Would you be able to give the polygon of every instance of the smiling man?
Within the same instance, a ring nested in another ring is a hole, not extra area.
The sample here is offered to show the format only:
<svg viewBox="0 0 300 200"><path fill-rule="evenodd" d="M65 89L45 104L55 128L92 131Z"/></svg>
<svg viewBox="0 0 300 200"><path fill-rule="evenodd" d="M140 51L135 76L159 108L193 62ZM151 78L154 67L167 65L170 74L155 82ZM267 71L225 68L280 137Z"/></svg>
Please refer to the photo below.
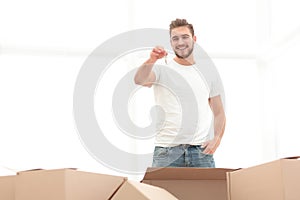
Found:
<svg viewBox="0 0 300 200"><path fill-rule="evenodd" d="M221 97L221 92L212 87L206 80L198 69L193 55L194 45L196 41L196 37L194 33L193 25L189 23L184 19L177 19L171 22L169 31L170 35L170 42L175 55L174 59L167 63L167 67L156 64L157 60L161 59L167 56L166 50L162 47L157 46L152 49L149 59L144 62L137 70L134 80L136 84L148 87L154 87L154 92L156 104L160 106L164 111L163 117L158 117L159 121L157 126L152 167L215 167L213 155L220 144L224 132L226 119ZM214 129L214 134L211 139L209 131L212 124ZM188 112L188 119L184 119L183 111ZM187 128L183 126L189 122ZM187 107L181 106L186 104ZM176 75L180 75L181 79Z"/></svg>

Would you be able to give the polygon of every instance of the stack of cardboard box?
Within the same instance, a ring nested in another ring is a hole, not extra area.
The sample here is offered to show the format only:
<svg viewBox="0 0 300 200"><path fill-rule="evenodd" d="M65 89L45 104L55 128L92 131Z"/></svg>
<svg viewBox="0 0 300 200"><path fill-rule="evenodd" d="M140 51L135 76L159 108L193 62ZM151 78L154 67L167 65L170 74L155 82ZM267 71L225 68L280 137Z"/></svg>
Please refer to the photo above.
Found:
<svg viewBox="0 0 300 200"><path fill-rule="evenodd" d="M300 162L299 157L290 157L243 169L226 169L216 168L212 169L204 168L148 168L142 181L138 182L129 180L125 177L116 176L86 172L79 171L75 169L39 170L35 170L20 172L15 176L4 176L0 177L0 200L129 200L173 200L177 199L182 200L194 200L198 199L213 200L300 200Z"/></svg>

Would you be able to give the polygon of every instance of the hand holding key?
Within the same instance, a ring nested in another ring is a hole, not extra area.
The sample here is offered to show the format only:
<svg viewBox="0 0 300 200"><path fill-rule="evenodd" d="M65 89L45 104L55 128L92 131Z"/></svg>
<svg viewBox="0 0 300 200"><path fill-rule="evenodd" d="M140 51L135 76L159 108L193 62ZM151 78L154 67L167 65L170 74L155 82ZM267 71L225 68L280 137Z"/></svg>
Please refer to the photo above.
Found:
<svg viewBox="0 0 300 200"><path fill-rule="evenodd" d="M166 61L166 57L168 54L166 50L162 47L161 46L157 46L153 48L152 51L150 55L151 59L152 59L156 61L157 60L165 57L165 63Z"/></svg>

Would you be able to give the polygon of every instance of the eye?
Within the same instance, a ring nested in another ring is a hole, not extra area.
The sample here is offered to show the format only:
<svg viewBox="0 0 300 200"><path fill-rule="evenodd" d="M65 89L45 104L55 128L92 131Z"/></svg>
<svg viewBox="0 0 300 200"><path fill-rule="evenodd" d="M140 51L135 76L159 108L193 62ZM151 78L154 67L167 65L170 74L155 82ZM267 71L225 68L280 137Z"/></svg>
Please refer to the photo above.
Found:
<svg viewBox="0 0 300 200"><path fill-rule="evenodd" d="M190 38L188 35L185 35L181 37L183 38L181 39L186 40Z"/></svg>
<svg viewBox="0 0 300 200"><path fill-rule="evenodd" d="M172 40L173 42L177 42L179 39L179 37L173 37Z"/></svg>

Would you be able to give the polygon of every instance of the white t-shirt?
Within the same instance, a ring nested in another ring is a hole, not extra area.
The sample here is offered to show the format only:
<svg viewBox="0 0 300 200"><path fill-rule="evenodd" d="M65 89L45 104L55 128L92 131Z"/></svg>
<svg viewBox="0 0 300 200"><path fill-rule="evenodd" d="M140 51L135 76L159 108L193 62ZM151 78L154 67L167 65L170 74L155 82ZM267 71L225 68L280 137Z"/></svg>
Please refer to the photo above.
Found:
<svg viewBox="0 0 300 200"><path fill-rule="evenodd" d="M208 140L210 137L209 131L213 121L213 115L208 102L209 97L215 96L218 94L212 94L212 90L210 86L203 75L199 70L196 65L187 66L181 65L172 60L166 66L160 65L154 65L153 70L156 76L156 81L153 87L156 105L160 106L165 113L158 112L155 143L156 146L168 147L183 144L199 145Z"/></svg>

